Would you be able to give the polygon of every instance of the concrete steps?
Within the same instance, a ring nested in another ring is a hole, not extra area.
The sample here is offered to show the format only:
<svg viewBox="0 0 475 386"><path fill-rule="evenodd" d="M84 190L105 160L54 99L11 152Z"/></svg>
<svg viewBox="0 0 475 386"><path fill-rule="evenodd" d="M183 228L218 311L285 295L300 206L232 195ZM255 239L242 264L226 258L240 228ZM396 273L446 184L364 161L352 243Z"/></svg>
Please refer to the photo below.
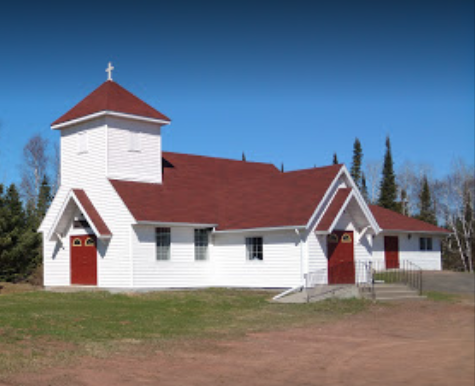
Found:
<svg viewBox="0 0 475 386"><path fill-rule="evenodd" d="M403 284L387 284L379 283L374 285L375 296L375 300L382 301L405 300L422 300L427 297L419 294L419 292ZM365 297L369 297L372 295L366 292L361 295Z"/></svg>

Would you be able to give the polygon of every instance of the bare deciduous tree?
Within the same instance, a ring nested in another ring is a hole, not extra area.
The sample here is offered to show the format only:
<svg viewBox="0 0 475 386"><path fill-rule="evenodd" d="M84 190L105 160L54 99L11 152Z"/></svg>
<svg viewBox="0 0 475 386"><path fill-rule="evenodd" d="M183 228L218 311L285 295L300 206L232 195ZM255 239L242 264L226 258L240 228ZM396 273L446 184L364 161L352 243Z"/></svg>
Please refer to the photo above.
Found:
<svg viewBox="0 0 475 386"><path fill-rule="evenodd" d="M382 161L378 160L368 160L365 164L365 170L364 172L366 180L368 191L368 196L370 203L374 203L377 201L379 194L380 182L382 166Z"/></svg>
<svg viewBox="0 0 475 386"><path fill-rule="evenodd" d="M429 185L432 191L432 189L434 182L432 178L432 166L425 164L415 164L410 161L405 161L398 170L397 175L397 183L400 191L406 191L407 207L408 212L404 214L411 216L414 215L418 212L418 207L419 197L423 183L424 175L428 178Z"/></svg>
<svg viewBox="0 0 475 386"><path fill-rule="evenodd" d="M22 195L25 201L35 206L37 201L42 181L47 171L48 159L47 151L48 143L46 139L38 134L30 138L23 149L23 163L21 166L21 181L20 186Z"/></svg>
<svg viewBox="0 0 475 386"><path fill-rule="evenodd" d="M435 187L434 192L437 197L437 209L439 213L445 220L447 226L452 232L448 245L449 249L457 251L461 261L462 265L466 271L473 272L473 249L475 226L474 206L475 188L475 180L473 167L469 167L462 161L456 161L452 167L452 171L444 180L437 183Z"/></svg>

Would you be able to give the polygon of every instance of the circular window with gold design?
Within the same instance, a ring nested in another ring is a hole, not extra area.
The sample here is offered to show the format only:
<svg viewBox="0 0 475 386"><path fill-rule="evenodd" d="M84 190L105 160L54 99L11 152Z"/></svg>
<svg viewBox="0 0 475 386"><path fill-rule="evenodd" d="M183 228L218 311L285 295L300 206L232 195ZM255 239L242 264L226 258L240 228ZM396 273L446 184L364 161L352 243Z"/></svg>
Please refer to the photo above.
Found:
<svg viewBox="0 0 475 386"><path fill-rule="evenodd" d="M330 234L328 237L328 242L331 243L338 243L339 239L338 241L338 235L334 234Z"/></svg>
<svg viewBox="0 0 475 386"><path fill-rule="evenodd" d="M80 238L76 238L74 239L73 240L73 246L77 247L82 245L81 239Z"/></svg>
<svg viewBox="0 0 475 386"><path fill-rule="evenodd" d="M352 238L350 234L346 233L344 235L343 233L342 239L342 243L350 243L352 242Z"/></svg>
<svg viewBox="0 0 475 386"><path fill-rule="evenodd" d="M94 239L90 237L88 237L85 242L85 246L94 246L95 244Z"/></svg>

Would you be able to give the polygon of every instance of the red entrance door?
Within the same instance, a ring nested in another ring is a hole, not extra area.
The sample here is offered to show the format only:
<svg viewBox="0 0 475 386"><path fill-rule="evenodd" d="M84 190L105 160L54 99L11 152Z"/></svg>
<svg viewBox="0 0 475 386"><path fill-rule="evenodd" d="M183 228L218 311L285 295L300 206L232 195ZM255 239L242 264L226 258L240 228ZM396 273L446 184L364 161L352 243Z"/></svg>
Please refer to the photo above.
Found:
<svg viewBox="0 0 475 386"><path fill-rule="evenodd" d="M71 236L70 240L71 244L71 284L90 285L97 285L97 258L96 237L92 235L87 235L83 236Z"/></svg>
<svg viewBox="0 0 475 386"><path fill-rule="evenodd" d="M351 231L334 231L327 237L328 255L328 284L355 284L355 279L354 252L353 232Z"/></svg>
<svg viewBox="0 0 475 386"><path fill-rule="evenodd" d="M397 236L385 236L384 241L385 259L386 269L390 269L399 268L399 245Z"/></svg>

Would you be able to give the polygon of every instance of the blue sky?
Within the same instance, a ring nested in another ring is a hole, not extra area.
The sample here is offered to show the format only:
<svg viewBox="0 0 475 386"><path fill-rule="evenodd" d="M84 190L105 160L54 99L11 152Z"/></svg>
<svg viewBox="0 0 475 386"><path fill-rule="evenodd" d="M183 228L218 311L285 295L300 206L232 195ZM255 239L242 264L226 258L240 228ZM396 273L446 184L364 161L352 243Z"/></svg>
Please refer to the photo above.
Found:
<svg viewBox="0 0 475 386"><path fill-rule="evenodd" d="M52 141L58 141L58 134L48 129L51 123L106 80L105 68L110 60L115 65L114 80L171 118L172 125L164 129L163 143L165 150L239 159L244 150L248 160L273 163L291 170L329 164L335 151L340 161L350 165L354 140L357 136L362 143L365 160L383 160L385 135L390 135L396 170L405 160L432 166L436 178L447 173L453 160L459 157L473 165L474 152L474 2L469 0L389 1L289 1L285 2L227 1L149 1L82 2L73 7L67 2L9 2L0 13L0 183L18 182L22 149L29 137L39 132Z"/></svg>

